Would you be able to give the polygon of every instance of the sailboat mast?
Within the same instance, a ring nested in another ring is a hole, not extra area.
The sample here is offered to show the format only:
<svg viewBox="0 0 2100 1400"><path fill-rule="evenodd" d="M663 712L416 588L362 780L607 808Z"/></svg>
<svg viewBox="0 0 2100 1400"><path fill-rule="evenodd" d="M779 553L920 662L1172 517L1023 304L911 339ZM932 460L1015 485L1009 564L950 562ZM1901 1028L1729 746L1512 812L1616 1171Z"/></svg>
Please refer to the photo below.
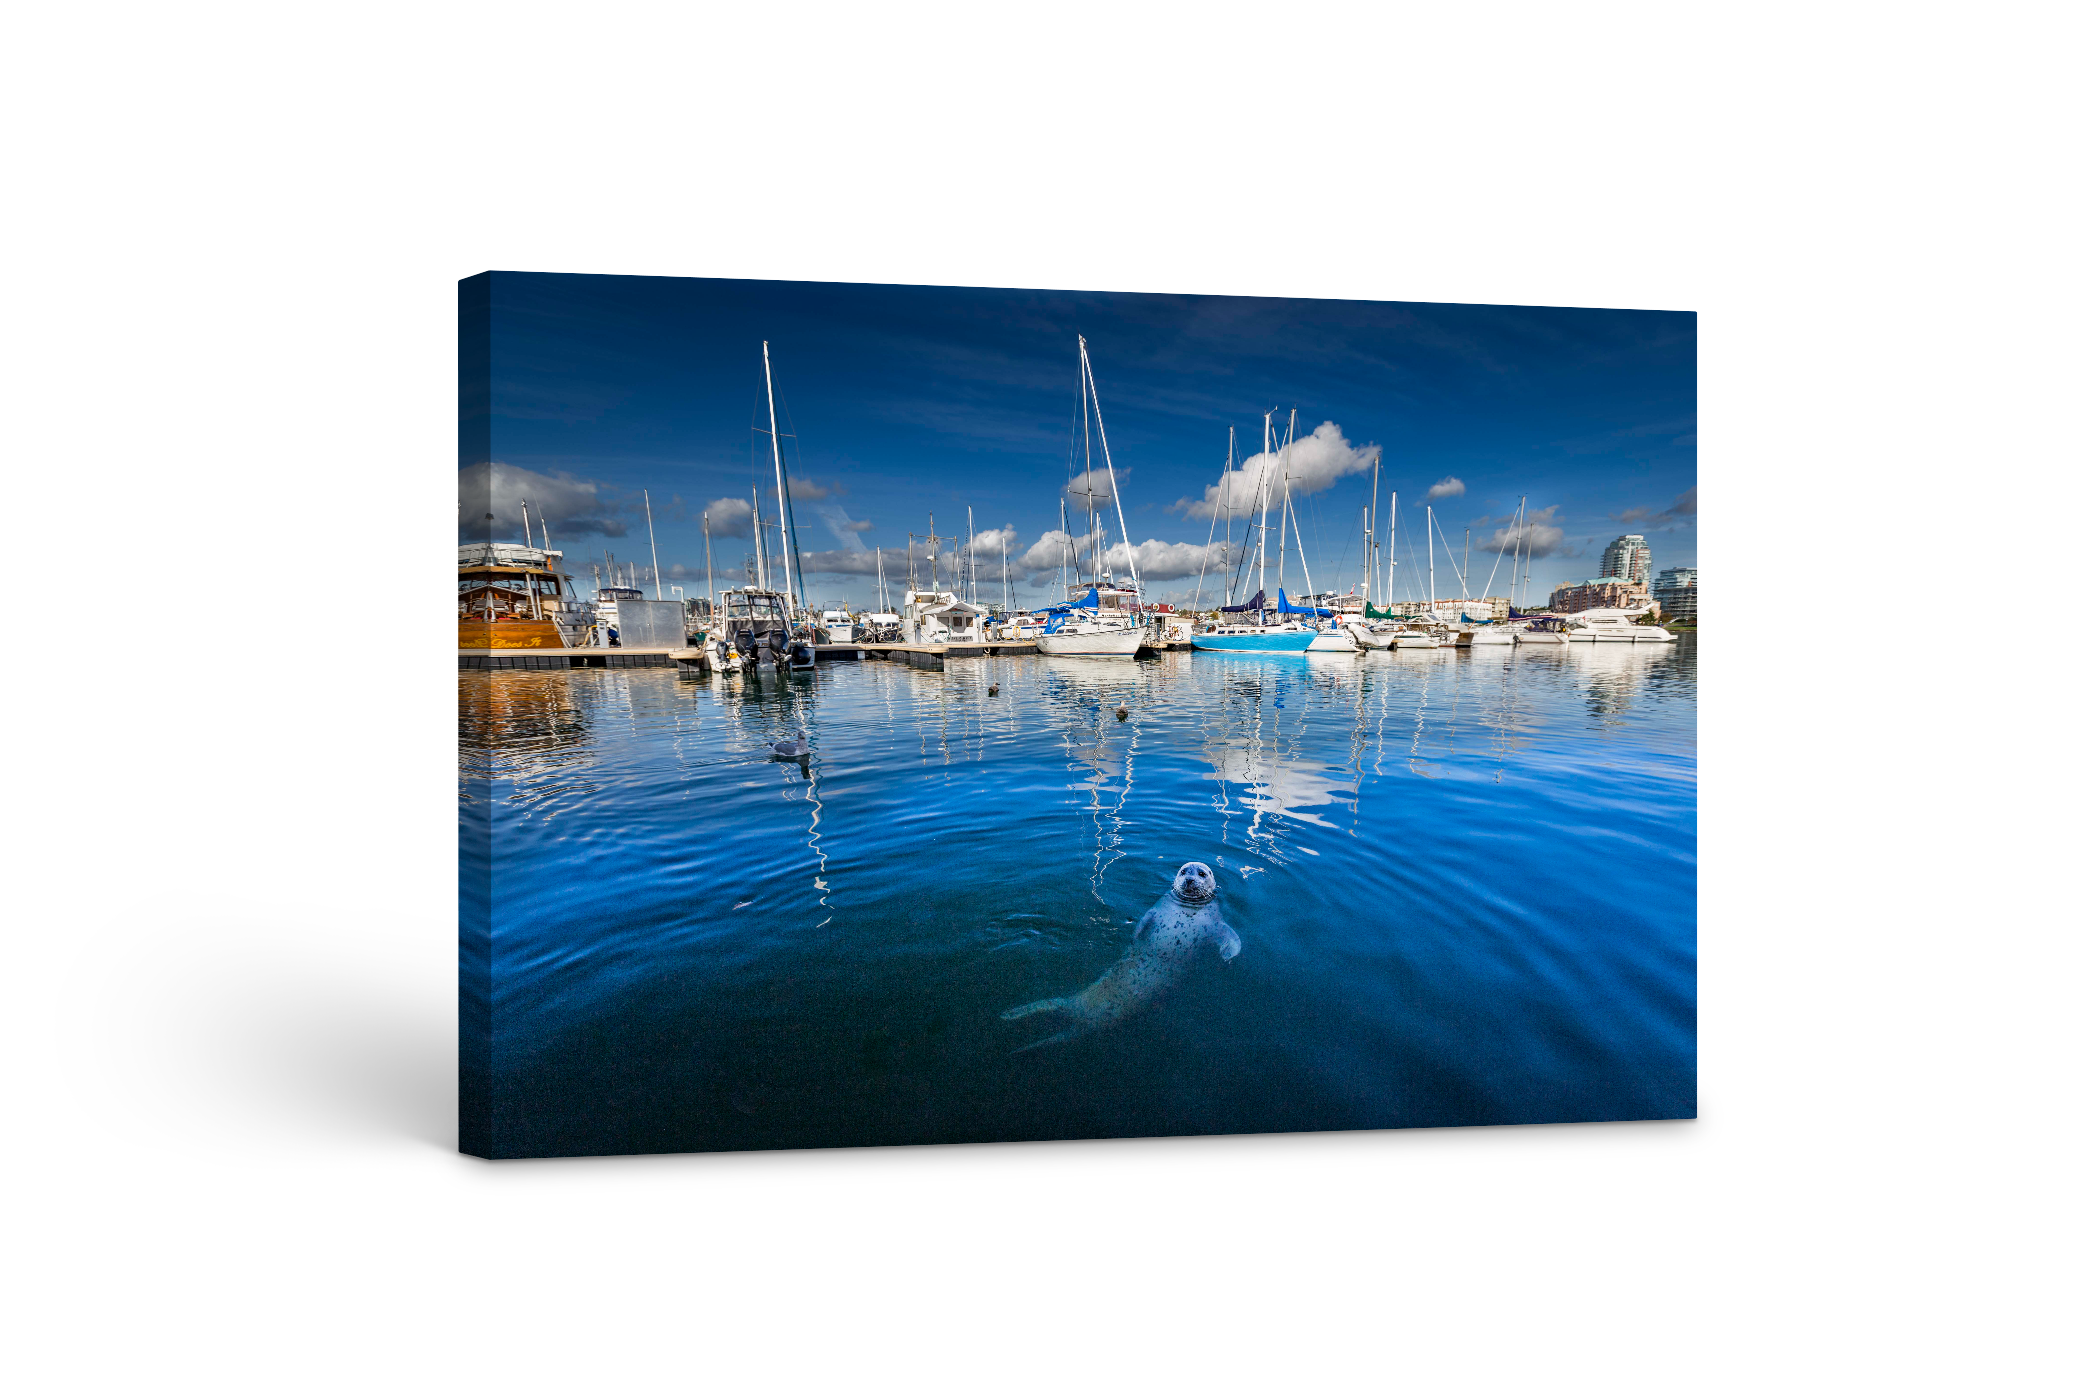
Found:
<svg viewBox="0 0 2100 1400"><path fill-rule="evenodd" d="M764 537L762 514L759 507L757 487L754 482L752 490L753 530L757 553L758 575L758 586L763 589L769 587L767 561Z"/></svg>
<svg viewBox="0 0 2100 1400"><path fill-rule="evenodd" d="M1425 538L1432 541L1427 550L1429 557L1429 590L1428 609L1433 616L1437 614L1434 578L1434 559L1433 536L1427 533L1433 529L1433 508L1425 505Z"/></svg>
<svg viewBox="0 0 2100 1400"><path fill-rule="evenodd" d="M966 517L968 585L968 601L974 605L978 602L974 522L974 507L966 507Z"/></svg>
<svg viewBox="0 0 2100 1400"><path fill-rule="evenodd" d="M1389 531L1385 588L1385 606L1389 610L1393 607L1392 592L1393 572L1396 560L1394 546L1394 536L1397 519L1397 492L1392 492L1388 517L1388 531Z"/></svg>
<svg viewBox="0 0 2100 1400"><path fill-rule="evenodd" d="M652 564L652 574L654 581L657 601L662 601L662 588L657 549L653 531L653 512L651 508L649 494L645 488L645 515L651 548Z"/></svg>
<svg viewBox="0 0 2100 1400"><path fill-rule="evenodd" d="M1199 570L1199 582L1191 609L1199 612L1204 580L1207 576L1208 552L1215 539L1218 511L1219 505L1229 487L1229 476L1231 468L1231 438L1229 429L1228 454L1221 478L1219 496L1213 498L1213 510L1201 566ZM1228 540L1230 526L1228 517Z"/></svg>
<svg viewBox="0 0 2100 1400"><path fill-rule="evenodd" d="M1104 465L1110 477L1111 497L1118 517L1119 531L1125 552L1125 562L1137 591L1142 596L1143 578L1137 559L1128 539L1127 525L1120 505L1120 496L1099 403L1098 395L1083 335L1080 339L1080 352L1087 390L1092 397L1095 425L1100 431L1104 454Z"/></svg>
<svg viewBox="0 0 2100 1400"><path fill-rule="evenodd" d="M715 586L715 574L712 557L710 520L707 513L703 512L703 534L705 549L707 576L707 594L710 600L709 609L709 620L711 625L715 620L714 616L716 595Z"/></svg>
<svg viewBox="0 0 2100 1400"><path fill-rule="evenodd" d="M1306 595L1309 600L1316 591L1310 576L1309 563L1302 541L1302 527L1290 508L1288 465L1291 451L1295 441L1295 408L1291 411L1284 451L1283 473L1284 481L1285 511L1292 537L1296 542L1301 556L1301 566L1306 582ZM1279 586L1281 589L1281 561L1279 561Z"/></svg>
<svg viewBox="0 0 2100 1400"><path fill-rule="evenodd" d="M1367 606L1370 602L1372 583L1376 570L1375 518L1368 513L1375 508L1375 503L1380 465L1381 453L1374 451L1373 462L1373 488L1368 509L1365 514L1365 571L1363 587L1364 598Z"/></svg>
<svg viewBox="0 0 2100 1400"><path fill-rule="evenodd" d="M773 384L770 366L769 342L762 342L762 355L764 363L772 454L776 471L776 487L780 512L779 524L784 575L782 591L788 592L790 609L794 605L792 564L794 557L790 550L788 535L788 511L783 459L780 448Z"/></svg>
<svg viewBox="0 0 2100 1400"><path fill-rule="evenodd" d="M1060 501L1060 532L1064 537L1064 548L1061 552L1060 561L1060 585L1068 599L1070 586L1067 576L1067 564L1072 560L1073 550L1072 540L1069 534L1069 524L1066 495L1061 492Z"/></svg>
<svg viewBox="0 0 2100 1400"><path fill-rule="evenodd" d="M1258 559L1258 592L1265 592L1269 496L1268 481L1270 461L1273 455L1272 412L1264 414L1263 463L1259 489L1261 498L1260 553Z"/></svg>

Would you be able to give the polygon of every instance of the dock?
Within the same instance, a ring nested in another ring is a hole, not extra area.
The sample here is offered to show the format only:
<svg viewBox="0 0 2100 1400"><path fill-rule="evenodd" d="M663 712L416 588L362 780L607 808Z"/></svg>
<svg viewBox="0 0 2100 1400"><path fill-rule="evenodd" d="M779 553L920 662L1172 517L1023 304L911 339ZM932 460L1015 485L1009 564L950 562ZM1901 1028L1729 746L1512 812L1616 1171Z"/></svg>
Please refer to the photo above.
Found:
<svg viewBox="0 0 2100 1400"><path fill-rule="evenodd" d="M705 673L713 668L711 653L705 648L585 647L530 649L460 649L458 669L484 671L675 667L682 673ZM1033 640L960 643L914 643L892 642L817 644L814 648L819 661L884 660L937 668L950 658L1040 655ZM1167 650L1190 651L1188 643L1140 647L1137 656L1143 657Z"/></svg>

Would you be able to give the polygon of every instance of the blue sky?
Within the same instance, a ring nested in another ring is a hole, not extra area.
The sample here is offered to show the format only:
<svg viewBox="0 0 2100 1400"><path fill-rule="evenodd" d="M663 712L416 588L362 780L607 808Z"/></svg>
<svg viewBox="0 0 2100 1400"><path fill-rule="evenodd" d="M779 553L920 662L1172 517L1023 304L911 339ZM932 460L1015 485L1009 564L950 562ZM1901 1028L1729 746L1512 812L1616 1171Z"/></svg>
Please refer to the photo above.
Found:
<svg viewBox="0 0 2100 1400"><path fill-rule="evenodd" d="M1231 425L1243 458L1260 450L1263 412L1297 413L1301 444L1292 454L1293 500L1316 587L1356 583L1372 448L1381 454L1380 497L1398 491L1404 529L1394 593L1419 597L1425 501L1449 536L1436 545L1440 596L1472 528L1471 582L1482 593L1521 496L1528 496L1532 602L1563 580L1592 577L1605 542L1628 530L1648 536L1658 568L1696 564L1696 325L1693 313L782 282L497 273L492 285L489 450L462 455L461 538L478 537L484 506L497 516L497 539L518 538L518 498L530 498L583 580L606 550L649 571L641 493L649 491L664 582L698 594L705 569L700 512L709 511L719 577L739 576L751 545L748 500L755 479L769 518L775 513L759 343L770 340L806 581L814 598L869 602L875 547L894 586L908 532L961 535L974 508L981 597L997 602L1003 543L1019 602L1036 606L1056 596L1060 496L1070 478L1078 335L1086 335L1131 546L1154 599L1187 601L1205 557L1213 562L1205 598L1215 600L1221 544L1205 550ZM1234 506L1244 512L1260 463L1235 479ZM1296 538L1288 543L1287 588L1304 587ZM1511 565L1504 556L1492 593L1508 596Z"/></svg>

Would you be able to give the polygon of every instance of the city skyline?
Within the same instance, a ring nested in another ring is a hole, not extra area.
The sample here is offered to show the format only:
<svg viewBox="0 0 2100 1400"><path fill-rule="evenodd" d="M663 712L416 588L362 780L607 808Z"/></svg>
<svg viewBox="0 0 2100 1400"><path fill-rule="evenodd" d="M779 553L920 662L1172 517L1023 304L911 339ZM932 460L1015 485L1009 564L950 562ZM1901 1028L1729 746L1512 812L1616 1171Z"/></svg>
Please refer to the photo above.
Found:
<svg viewBox="0 0 2100 1400"><path fill-rule="evenodd" d="M907 534L960 536L974 512L981 598L998 600L1003 544L1019 604L1040 605L1056 593L1060 502L1072 456L1077 335L1086 334L1125 522L1152 600L1186 603L1208 558L1207 603L1219 600L1217 542L1205 551L1231 427L1243 459L1260 452L1263 413L1274 411L1277 435L1297 408L1293 501L1316 589L1356 585L1373 456L1379 457L1379 543L1393 492L1401 508L1394 595L1414 597L1425 580L1423 508L1436 508L1438 593L1462 568L1482 591L1510 594L1512 517L1525 495L1534 604L1564 575L1589 577L1605 541L1633 529L1649 536L1656 568L1696 564L1695 317L1690 313L502 273L487 276L491 380L468 388L465 417L461 463L461 538L515 538L523 499L582 578L606 550L650 576L642 492L648 492L664 583L697 594L706 566L699 517L710 515L718 587L743 577L754 485L768 521L777 515L759 343L768 339L803 569L812 599L871 600L876 546L897 585ZM1231 549L1238 551L1257 474L1244 463L1233 479ZM1305 587L1294 537L1285 588ZM1276 512L1271 512L1270 591L1276 589ZM1106 538L1119 556L1121 533L1111 512Z"/></svg>

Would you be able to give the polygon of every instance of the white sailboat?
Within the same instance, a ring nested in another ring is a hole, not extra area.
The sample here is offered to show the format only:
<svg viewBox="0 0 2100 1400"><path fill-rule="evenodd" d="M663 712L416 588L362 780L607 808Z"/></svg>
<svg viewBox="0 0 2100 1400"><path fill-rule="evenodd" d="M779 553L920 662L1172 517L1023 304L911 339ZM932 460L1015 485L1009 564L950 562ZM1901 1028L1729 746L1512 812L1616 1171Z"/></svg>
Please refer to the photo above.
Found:
<svg viewBox="0 0 2100 1400"><path fill-rule="evenodd" d="M1134 602L1141 596L1142 578L1129 542L1086 343L1082 335L1078 339L1082 455L1075 464L1082 469L1088 507L1087 536L1094 552L1094 580L1073 590L1068 602L1041 611L1043 630L1033 639L1040 654L1105 659L1133 659L1145 637L1133 611L1102 606L1102 588ZM1094 509L1095 494L1090 452L1098 432L1129 576L1126 586L1117 585L1101 565L1101 531Z"/></svg>

